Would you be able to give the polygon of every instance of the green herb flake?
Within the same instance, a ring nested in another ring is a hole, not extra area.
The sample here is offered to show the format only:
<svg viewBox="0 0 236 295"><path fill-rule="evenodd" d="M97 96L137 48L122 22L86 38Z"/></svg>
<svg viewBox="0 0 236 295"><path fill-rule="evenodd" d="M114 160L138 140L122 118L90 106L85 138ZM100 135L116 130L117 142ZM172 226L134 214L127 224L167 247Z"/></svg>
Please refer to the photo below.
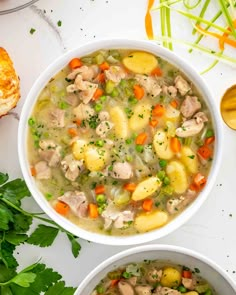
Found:
<svg viewBox="0 0 236 295"><path fill-rule="evenodd" d="M30 34L33 35L36 31L36 29L32 28L30 30Z"/></svg>

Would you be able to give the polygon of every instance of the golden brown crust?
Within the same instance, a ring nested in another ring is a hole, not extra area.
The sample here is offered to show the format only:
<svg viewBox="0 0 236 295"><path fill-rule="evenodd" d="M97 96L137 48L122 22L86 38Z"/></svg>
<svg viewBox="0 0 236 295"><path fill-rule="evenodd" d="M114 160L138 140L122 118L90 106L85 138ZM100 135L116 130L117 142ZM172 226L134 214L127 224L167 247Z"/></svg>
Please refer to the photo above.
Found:
<svg viewBox="0 0 236 295"><path fill-rule="evenodd" d="M5 49L0 47L0 117L8 113L11 109L15 107L20 97L20 86L19 79L17 75L13 66L13 64L8 54Z"/></svg>

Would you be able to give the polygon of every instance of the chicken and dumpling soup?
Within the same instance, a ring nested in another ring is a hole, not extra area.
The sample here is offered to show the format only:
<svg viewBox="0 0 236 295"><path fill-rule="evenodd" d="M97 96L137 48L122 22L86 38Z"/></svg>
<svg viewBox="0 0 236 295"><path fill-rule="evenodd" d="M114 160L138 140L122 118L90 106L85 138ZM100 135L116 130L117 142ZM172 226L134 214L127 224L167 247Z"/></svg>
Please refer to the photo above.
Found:
<svg viewBox="0 0 236 295"><path fill-rule="evenodd" d="M187 267L179 265L171 264L167 262L155 260L157 261L144 260L144 262L128 264L108 273L95 288L91 295L135 295L133 294L142 295L149 295L153 294L158 295L179 295L183 294L188 295L216 295L216 294L212 286L204 279L200 275L200 270L197 268L191 270Z"/></svg>
<svg viewBox="0 0 236 295"><path fill-rule="evenodd" d="M89 231L113 235L129 235L146 232L162 227L174 218L196 199L207 181L214 150L214 133L210 113L200 94L191 82L179 70L162 58L146 52L130 50L103 50L87 56L72 59L69 64L51 79L40 94L28 122L29 127L28 140L28 156L32 175L42 193L56 211L80 227Z"/></svg>

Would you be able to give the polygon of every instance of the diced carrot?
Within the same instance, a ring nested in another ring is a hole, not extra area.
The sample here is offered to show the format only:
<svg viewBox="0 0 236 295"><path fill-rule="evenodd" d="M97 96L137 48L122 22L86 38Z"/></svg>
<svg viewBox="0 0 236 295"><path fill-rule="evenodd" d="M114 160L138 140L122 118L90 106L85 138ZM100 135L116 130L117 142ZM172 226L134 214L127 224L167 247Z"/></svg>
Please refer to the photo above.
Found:
<svg viewBox="0 0 236 295"><path fill-rule="evenodd" d="M160 117L164 115L165 111L165 109L163 105L158 104L153 108L152 113L153 116L157 116Z"/></svg>
<svg viewBox="0 0 236 295"><path fill-rule="evenodd" d="M110 67L108 63L107 62L103 62L103 63L99 65L100 69L103 71L108 70Z"/></svg>
<svg viewBox="0 0 236 295"><path fill-rule="evenodd" d="M82 122L81 120L77 119L75 122L77 126L80 126Z"/></svg>
<svg viewBox="0 0 236 295"><path fill-rule="evenodd" d="M158 67L154 69L151 73L151 75L156 76L162 76L163 73L162 70Z"/></svg>
<svg viewBox="0 0 236 295"><path fill-rule="evenodd" d="M111 285L109 286L113 287L117 285L120 280L118 279L115 279L111 280Z"/></svg>
<svg viewBox="0 0 236 295"><path fill-rule="evenodd" d="M98 208L96 204L90 203L88 206L89 217L92 218L97 218L99 216L98 209Z"/></svg>
<svg viewBox="0 0 236 295"><path fill-rule="evenodd" d="M135 97L135 98L139 100L142 99L145 93L144 89L139 85L135 84L137 85L134 85L133 89Z"/></svg>
<svg viewBox="0 0 236 295"><path fill-rule="evenodd" d="M73 58L69 63L69 67L73 70L82 66L82 63L80 59L78 58Z"/></svg>
<svg viewBox="0 0 236 295"><path fill-rule="evenodd" d="M197 188L196 184L192 183L189 187L190 190L194 191L198 191L198 186Z"/></svg>
<svg viewBox="0 0 236 295"><path fill-rule="evenodd" d="M69 135L71 135L73 137L77 136L78 134L77 130L74 128L69 128L68 131Z"/></svg>
<svg viewBox="0 0 236 295"><path fill-rule="evenodd" d="M181 149L181 144L178 138L176 137L172 137L170 141L170 145L171 149L174 153L179 153Z"/></svg>
<svg viewBox="0 0 236 295"><path fill-rule="evenodd" d="M176 100L172 100L170 103L170 104L173 108L177 108L178 106L178 101Z"/></svg>
<svg viewBox="0 0 236 295"><path fill-rule="evenodd" d="M94 94L93 99L96 100L100 98L103 94L103 90L99 88L97 88Z"/></svg>
<svg viewBox="0 0 236 295"><path fill-rule="evenodd" d="M192 275L192 272L188 270L183 270L182 275L183 278L187 278L191 279Z"/></svg>
<svg viewBox="0 0 236 295"><path fill-rule="evenodd" d="M30 169L31 173L32 176L36 176L36 171L35 167L31 167Z"/></svg>
<svg viewBox="0 0 236 295"><path fill-rule="evenodd" d="M99 73L96 78L95 80L99 82L100 83L104 83L105 81L105 74L103 73Z"/></svg>
<svg viewBox="0 0 236 295"><path fill-rule="evenodd" d="M67 215L67 212L68 214L70 208L69 207L66 203L60 201L59 200L56 204L55 208L56 212L62 215Z"/></svg>
<svg viewBox="0 0 236 295"><path fill-rule="evenodd" d="M215 138L215 136L212 136L205 139L205 145L209 145L214 142Z"/></svg>
<svg viewBox="0 0 236 295"><path fill-rule="evenodd" d="M124 189L130 192L133 192L136 188L137 185L134 183L126 183L123 187Z"/></svg>
<svg viewBox="0 0 236 295"><path fill-rule="evenodd" d="M198 189L198 190L202 189L205 185L207 181L207 180L204 175L200 174L202 173L197 173L194 177L193 182L196 186Z"/></svg>
<svg viewBox="0 0 236 295"><path fill-rule="evenodd" d="M95 187L95 193L98 194L103 194L105 191L105 186L103 185L99 185Z"/></svg>
<svg viewBox="0 0 236 295"><path fill-rule="evenodd" d="M149 121L149 125L153 127L156 127L158 124L158 120L154 119L153 119Z"/></svg>
<svg viewBox="0 0 236 295"><path fill-rule="evenodd" d="M143 210L147 211L151 211L153 203L153 200L148 198L149 199L145 199L142 204L142 206Z"/></svg>
<svg viewBox="0 0 236 295"><path fill-rule="evenodd" d="M210 158L211 157L213 152L212 151L207 145L205 145L201 146L198 150L198 153L202 158L206 160Z"/></svg>
<svg viewBox="0 0 236 295"><path fill-rule="evenodd" d="M145 142L147 138L147 134L145 133L141 133L136 137L135 142L137 145L143 145Z"/></svg>

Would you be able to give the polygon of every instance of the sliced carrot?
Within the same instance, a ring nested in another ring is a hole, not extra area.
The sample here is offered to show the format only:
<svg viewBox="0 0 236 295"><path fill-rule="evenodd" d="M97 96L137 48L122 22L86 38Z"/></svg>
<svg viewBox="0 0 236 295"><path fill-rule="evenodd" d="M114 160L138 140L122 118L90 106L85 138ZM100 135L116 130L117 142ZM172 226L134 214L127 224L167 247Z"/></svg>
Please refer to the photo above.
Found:
<svg viewBox="0 0 236 295"><path fill-rule="evenodd" d="M176 100L172 100L170 103L170 104L173 108L177 108L178 106L178 101Z"/></svg>
<svg viewBox="0 0 236 295"><path fill-rule="evenodd" d="M72 70L78 68L82 66L82 63L80 59L78 58L74 58L69 62L69 66Z"/></svg>
<svg viewBox="0 0 236 295"><path fill-rule="evenodd" d="M151 9L153 5L155 0L148 0L148 5L145 17L145 25L146 33L148 37L148 39L154 39L153 29L152 22L152 18L150 12Z"/></svg>
<svg viewBox="0 0 236 295"><path fill-rule="evenodd" d="M153 127L156 127L158 124L158 120L154 119L153 119L149 121L149 125Z"/></svg>
<svg viewBox="0 0 236 295"><path fill-rule="evenodd" d="M56 204L55 208L56 212L62 215L67 215L67 212L68 214L70 208L69 207L66 203L60 201L59 200Z"/></svg>
<svg viewBox="0 0 236 295"><path fill-rule="evenodd" d="M165 111L165 109L163 105L158 104L153 108L152 113L153 116L157 116L160 117L164 115Z"/></svg>
<svg viewBox="0 0 236 295"><path fill-rule="evenodd" d="M194 191L198 191L198 186L197 188L196 184L192 183L189 187L190 190Z"/></svg>
<svg viewBox="0 0 236 295"><path fill-rule="evenodd" d="M35 167L31 167L30 169L31 173L32 176L36 176L36 171Z"/></svg>
<svg viewBox="0 0 236 295"><path fill-rule="evenodd" d="M179 153L181 149L181 144L178 138L177 137L173 137L172 139L171 137L170 144L171 150L175 153Z"/></svg>
<svg viewBox="0 0 236 295"><path fill-rule="evenodd" d="M95 193L98 194L103 194L105 191L105 186L103 185L98 185L100 186L96 186L95 189Z"/></svg>
<svg viewBox="0 0 236 295"><path fill-rule="evenodd" d="M89 217L92 218L97 218L99 216L98 209L98 208L96 204L90 203L88 206Z"/></svg>
<svg viewBox="0 0 236 295"><path fill-rule="evenodd" d="M121 279L115 279L111 280L111 285L109 286L113 287L117 285L120 280Z"/></svg>
<svg viewBox="0 0 236 295"><path fill-rule="evenodd" d="M212 149L211 149L206 145L201 146L198 150L198 153L202 158L206 160L210 158L211 157L213 152L212 153Z"/></svg>
<svg viewBox="0 0 236 295"><path fill-rule="evenodd" d="M193 182L199 190L204 187L207 181L207 180L204 175L200 174L202 173L197 173L194 177Z"/></svg>
<svg viewBox="0 0 236 295"><path fill-rule="evenodd" d="M95 80L99 82L100 83L104 83L105 81L105 74L103 73L99 73L96 78Z"/></svg>
<svg viewBox="0 0 236 295"><path fill-rule="evenodd" d="M145 133L141 133L136 137L135 142L137 145L143 145L145 142L147 138L147 134L144 132Z"/></svg>
<svg viewBox="0 0 236 295"><path fill-rule="evenodd" d="M103 71L108 70L110 67L108 63L107 62L103 62L103 63L99 65L100 69Z"/></svg>
<svg viewBox="0 0 236 295"><path fill-rule="evenodd" d="M78 119L78 120L75 121L76 125L79 126L81 125L82 121Z"/></svg>
<svg viewBox="0 0 236 295"><path fill-rule="evenodd" d="M228 33L232 31L230 27L227 28L227 29L229 32L224 32L223 34L219 40L219 44L220 50L224 51L222 50L226 49L224 47L225 40L229 35L230 34ZM236 20L233 21L233 26L236 27Z"/></svg>
<svg viewBox="0 0 236 295"><path fill-rule="evenodd" d="M145 93L144 89L139 85L136 84L136 86L135 84L133 88L134 92L135 98L139 100L142 99Z"/></svg>
<svg viewBox="0 0 236 295"><path fill-rule="evenodd" d="M123 187L124 189L130 192L133 192L136 188L137 185L134 183L126 183Z"/></svg>
<svg viewBox="0 0 236 295"><path fill-rule="evenodd" d="M192 277L192 272L188 270L183 270L182 275L183 278L187 278L191 279Z"/></svg>
<svg viewBox="0 0 236 295"><path fill-rule="evenodd" d="M154 69L151 73L152 76L162 76L163 72L162 72L161 68L158 67Z"/></svg>
<svg viewBox="0 0 236 295"><path fill-rule="evenodd" d="M93 99L96 100L100 98L103 94L103 90L99 88L97 88L94 94Z"/></svg>
<svg viewBox="0 0 236 295"><path fill-rule="evenodd" d="M142 206L143 210L147 211L151 211L153 203L153 200L148 198L149 199L145 199L142 204Z"/></svg>
<svg viewBox="0 0 236 295"><path fill-rule="evenodd" d="M69 135L71 135L73 137L77 136L78 134L77 130L74 128L69 128L68 131Z"/></svg>
<svg viewBox="0 0 236 295"><path fill-rule="evenodd" d="M214 142L215 138L215 136L212 136L205 139L205 145L209 145Z"/></svg>

